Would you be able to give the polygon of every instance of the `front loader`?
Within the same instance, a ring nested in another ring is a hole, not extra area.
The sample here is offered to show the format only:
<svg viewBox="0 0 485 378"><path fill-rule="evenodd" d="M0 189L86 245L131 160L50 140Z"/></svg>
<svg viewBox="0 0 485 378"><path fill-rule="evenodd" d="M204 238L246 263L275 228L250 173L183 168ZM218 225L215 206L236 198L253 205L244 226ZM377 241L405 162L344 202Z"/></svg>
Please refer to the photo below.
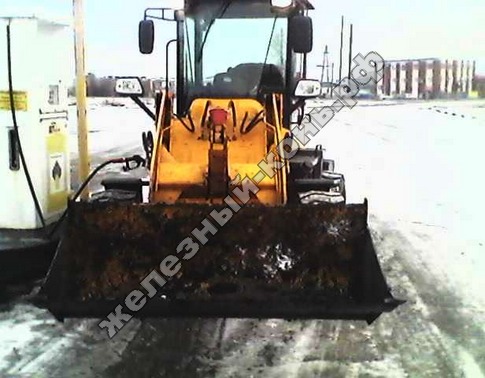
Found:
<svg viewBox="0 0 485 378"><path fill-rule="evenodd" d="M148 9L139 28L139 45L141 53L150 54L154 46L154 18L175 24L176 32L176 89L162 91L157 95L156 112L144 108L155 120L154 137L144 137L149 167L149 181L121 178L105 180L105 191L86 202L72 201L69 206L63 237L42 290L50 310L57 317L103 317L120 305L129 304L124 310L137 317L213 317L359 319L371 322L383 312L391 311L401 303L392 296L381 271L367 225L367 204L346 205L344 176L334 172L334 162L325 158L322 147L306 148L298 140L291 128L302 123L305 101L320 94L320 83L304 79L306 56L312 49L312 21L306 14L313 6L306 0L282 1L258 0L186 0L184 10ZM119 94L131 96L137 103L145 91L138 78L119 78L116 89Z"/></svg>

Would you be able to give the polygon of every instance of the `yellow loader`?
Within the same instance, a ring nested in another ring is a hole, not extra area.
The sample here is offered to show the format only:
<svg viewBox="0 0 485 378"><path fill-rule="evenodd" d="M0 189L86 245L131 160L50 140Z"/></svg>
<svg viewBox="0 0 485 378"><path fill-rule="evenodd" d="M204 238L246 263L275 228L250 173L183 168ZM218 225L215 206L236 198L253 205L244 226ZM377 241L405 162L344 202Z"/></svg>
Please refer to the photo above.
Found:
<svg viewBox="0 0 485 378"><path fill-rule="evenodd" d="M214 317L356 319L372 322L383 312L392 311L402 302L392 297L380 268L367 225L367 204L346 205L344 176L334 172L334 162L325 158L323 148L305 148L300 137L306 101L321 94L320 82L305 79L306 55L313 49L312 19L306 15L314 7L306 0L186 0L184 10L147 9L139 27L139 47L142 54L153 52L155 35L154 19L173 24L177 35L166 47L167 54L172 43L176 44L176 88L170 85L168 66L166 70L166 89L156 95L156 111L147 108L139 99L145 94L141 81L134 77L118 78L116 93L132 97L155 121L154 136L144 136L150 173L148 181L121 178L104 181L105 191L86 202L72 201L69 205L64 234L43 288L48 308L60 319L68 317L103 317L114 311L127 317Z"/></svg>

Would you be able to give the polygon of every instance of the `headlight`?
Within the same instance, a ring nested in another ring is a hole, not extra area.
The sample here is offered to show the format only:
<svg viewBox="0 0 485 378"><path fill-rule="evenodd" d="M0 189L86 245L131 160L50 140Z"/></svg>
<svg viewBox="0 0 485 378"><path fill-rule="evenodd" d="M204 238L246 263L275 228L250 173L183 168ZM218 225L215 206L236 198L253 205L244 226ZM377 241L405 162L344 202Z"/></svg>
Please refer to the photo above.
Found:
<svg viewBox="0 0 485 378"><path fill-rule="evenodd" d="M272 6L279 8L285 8L289 7L293 5L293 0L272 0L271 2Z"/></svg>
<svg viewBox="0 0 485 378"><path fill-rule="evenodd" d="M143 86L141 80L137 77L123 77L121 78L117 78L116 81L115 92L120 95L129 96L144 96L144 91Z"/></svg>
<svg viewBox="0 0 485 378"><path fill-rule="evenodd" d="M321 83L317 80L302 79L298 83L294 93L295 97L308 98L316 97L320 96L322 92L322 88Z"/></svg>

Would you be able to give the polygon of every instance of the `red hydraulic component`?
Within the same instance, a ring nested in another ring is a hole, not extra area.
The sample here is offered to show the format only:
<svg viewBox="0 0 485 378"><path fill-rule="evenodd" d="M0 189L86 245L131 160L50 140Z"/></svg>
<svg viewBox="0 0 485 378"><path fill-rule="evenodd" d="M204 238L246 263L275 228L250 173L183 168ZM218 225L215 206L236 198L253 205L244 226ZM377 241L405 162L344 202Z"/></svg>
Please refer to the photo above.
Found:
<svg viewBox="0 0 485 378"><path fill-rule="evenodd" d="M227 121L229 114L227 110L220 108L215 108L210 110L210 121L211 119L213 125L225 125Z"/></svg>

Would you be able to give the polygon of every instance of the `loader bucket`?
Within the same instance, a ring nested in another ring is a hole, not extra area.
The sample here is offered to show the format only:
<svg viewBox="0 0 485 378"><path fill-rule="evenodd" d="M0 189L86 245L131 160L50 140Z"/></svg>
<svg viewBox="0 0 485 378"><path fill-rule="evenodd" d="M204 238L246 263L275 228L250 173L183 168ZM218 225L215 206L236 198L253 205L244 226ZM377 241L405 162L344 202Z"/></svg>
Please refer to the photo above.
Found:
<svg viewBox="0 0 485 378"><path fill-rule="evenodd" d="M121 304L126 312L138 317L192 317L322 319L357 319L372 322L383 312L391 311L403 302L392 297L381 271L367 226L367 203L359 205L314 205L286 207L245 206L222 227L208 214L215 210L220 212L223 208L201 205L188 205L71 203L65 232L42 290L48 309L59 319L74 317L103 318ZM147 301L136 313L126 305L127 296L134 290L140 290ZM208 220L216 232L205 232L206 240L199 241L193 234L193 229L204 230L203 220ZM176 272L170 279L160 265L170 255L176 256L169 274ZM153 271L167 283L153 279Z"/></svg>

